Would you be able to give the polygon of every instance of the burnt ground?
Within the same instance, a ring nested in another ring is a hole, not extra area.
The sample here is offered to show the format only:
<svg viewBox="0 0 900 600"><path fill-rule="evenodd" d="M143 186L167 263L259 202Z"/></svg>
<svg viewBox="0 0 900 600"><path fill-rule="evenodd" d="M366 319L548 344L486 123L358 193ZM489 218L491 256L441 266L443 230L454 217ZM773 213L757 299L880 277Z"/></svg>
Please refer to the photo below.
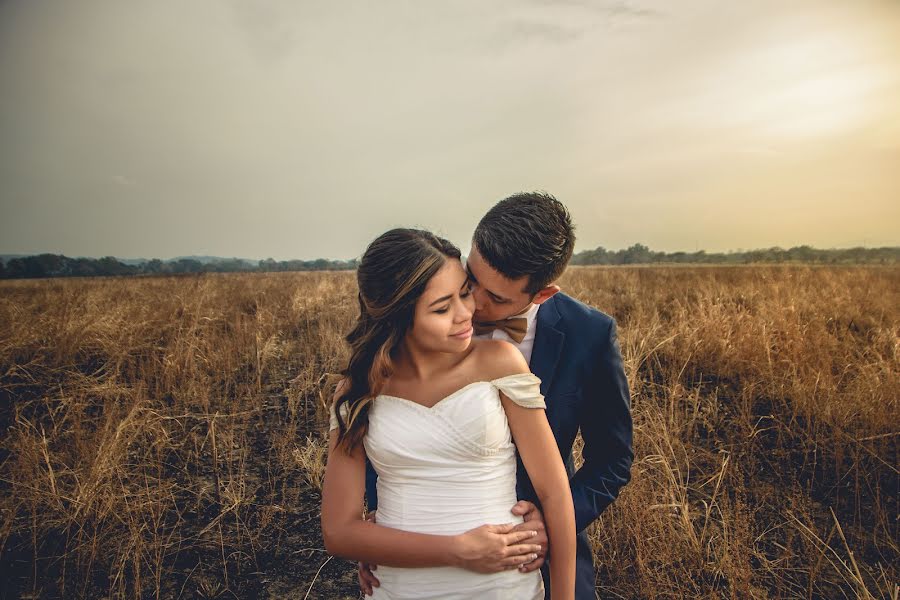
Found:
<svg viewBox="0 0 900 600"><path fill-rule="evenodd" d="M355 564L326 554L320 531L320 492L294 471L277 466L272 432L293 428L298 445L309 435L322 435L325 423L315 401L303 402L300 417L288 407L290 369L287 365L264 390L265 401L257 414L232 424L246 452L234 454L231 463L241 462L242 481L250 496L238 510L228 512L227 502L213 494L197 495L197 487L216 485L210 454L186 462L176 450L167 460L170 470L162 479L176 482L182 492L173 504L187 508L178 514L168 514L154 526L169 540L177 540L162 558L163 572L158 576L147 566L137 580L132 569L126 569L117 577L117 542L128 531L104 530L95 537L96 548L92 564L85 564L85 552L73 552L74 529L59 530L33 542L27 528L0 538L0 599L147 598L198 600L225 599L358 599ZM5 392L0 405L8 407L17 399ZM77 527L86 530L100 525L86 521ZM0 492L9 493L7 482L0 482ZM152 549L148 549L147 564L152 564ZM11 423L5 418L4 436ZM0 461L9 457L4 449ZM2 515L5 524L11 515Z"/></svg>

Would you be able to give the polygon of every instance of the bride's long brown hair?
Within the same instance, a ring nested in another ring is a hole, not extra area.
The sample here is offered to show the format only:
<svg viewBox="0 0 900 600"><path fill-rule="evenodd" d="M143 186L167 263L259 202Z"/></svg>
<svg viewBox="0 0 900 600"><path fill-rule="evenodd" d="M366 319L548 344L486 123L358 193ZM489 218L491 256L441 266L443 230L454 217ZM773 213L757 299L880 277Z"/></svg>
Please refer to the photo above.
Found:
<svg viewBox="0 0 900 600"><path fill-rule="evenodd" d="M368 409L393 371L392 356L412 325L416 301L423 293L430 279L445 263L447 259L460 259L460 250L450 242L427 231L415 229L393 229L381 235L368 246L357 269L360 314L354 326L345 338L351 348L351 355L347 366L342 372L343 378L334 404L339 426L337 444L349 452L360 444L368 427Z"/></svg>

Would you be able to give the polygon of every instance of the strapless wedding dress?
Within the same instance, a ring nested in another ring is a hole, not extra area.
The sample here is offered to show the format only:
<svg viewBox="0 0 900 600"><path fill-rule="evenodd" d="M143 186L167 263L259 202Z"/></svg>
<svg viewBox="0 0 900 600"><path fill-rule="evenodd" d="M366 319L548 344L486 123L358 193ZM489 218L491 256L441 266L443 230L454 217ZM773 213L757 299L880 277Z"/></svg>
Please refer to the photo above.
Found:
<svg viewBox="0 0 900 600"><path fill-rule="evenodd" d="M540 380L531 373L471 383L446 397L430 408L406 399L387 395L377 396L369 410L369 427L364 439L365 450L377 474L377 524L401 530L438 535L456 535L485 524L521 523L522 519L509 511L516 502L516 456L505 412L501 404L499 391L521 406L544 409L545 404L539 390ZM397 568L380 565L375 573L382 586L374 588L373 600L428 599L457 600L540 600L545 597L540 571L524 574L515 569L491 574L481 574L455 567L415 568ZM332 413L332 428L338 427Z"/></svg>

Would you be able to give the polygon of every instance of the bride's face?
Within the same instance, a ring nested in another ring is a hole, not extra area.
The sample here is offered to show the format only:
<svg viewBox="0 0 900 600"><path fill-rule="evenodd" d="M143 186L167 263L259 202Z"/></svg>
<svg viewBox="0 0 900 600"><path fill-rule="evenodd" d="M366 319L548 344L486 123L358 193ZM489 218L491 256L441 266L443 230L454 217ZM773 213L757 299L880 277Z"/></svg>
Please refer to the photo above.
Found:
<svg viewBox="0 0 900 600"><path fill-rule="evenodd" d="M412 327L408 333L419 348L432 351L457 352L465 350L470 343L473 331L472 326L472 316L474 309L474 299L472 295L466 271L458 259L448 259L443 266L430 280L424 292L416 303Z"/></svg>

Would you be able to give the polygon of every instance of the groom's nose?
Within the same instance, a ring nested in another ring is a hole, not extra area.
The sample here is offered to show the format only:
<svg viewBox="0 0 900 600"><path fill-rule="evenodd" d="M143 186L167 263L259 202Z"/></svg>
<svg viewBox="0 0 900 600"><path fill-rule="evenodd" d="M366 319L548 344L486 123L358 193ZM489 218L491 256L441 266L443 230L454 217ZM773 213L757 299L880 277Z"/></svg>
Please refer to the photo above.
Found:
<svg viewBox="0 0 900 600"><path fill-rule="evenodd" d="M487 297L484 291L477 285L473 285L472 292L473 297L475 301L475 312L481 312L486 307Z"/></svg>

